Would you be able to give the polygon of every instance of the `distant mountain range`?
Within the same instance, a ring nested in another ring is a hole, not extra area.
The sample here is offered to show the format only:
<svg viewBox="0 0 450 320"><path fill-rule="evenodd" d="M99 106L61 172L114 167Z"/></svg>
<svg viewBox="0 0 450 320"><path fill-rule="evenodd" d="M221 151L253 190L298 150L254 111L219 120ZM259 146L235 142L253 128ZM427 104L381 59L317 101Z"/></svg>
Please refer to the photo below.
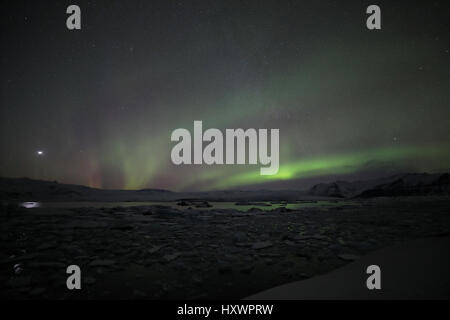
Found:
<svg viewBox="0 0 450 320"><path fill-rule="evenodd" d="M435 174L419 173L409 173L390 176L385 178L361 181L355 181L351 182L345 181L338 181L330 183L323 183L313 186L307 193L312 196L348 198L355 197L361 198L378 197L407 196L442 195L450 195L450 173Z"/></svg>
<svg viewBox="0 0 450 320"><path fill-rule="evenodd" d="M86 186L66 184L61 184L55 181L48 181L36 180L25 178L0 178L0 200L9 201L101 201L151 201L156 199L162 201L171 199L172 192L165 190L151 189L147 189L135 191L129 190L111 190L91 188Z"/></svg>
<svg viewBox="0 0 450 320"><path fill-rule="evenodd" d="M155 201L174 201L182 199L199 199L211 201L261 201L272 200L276 201L289 200L295 200L307 196L305 191L289 190L271 191L273 190L253 190L249 191L235 190L214 191L206 192L175 192L159 189L123 190L97 189L79 185L61 184L55 181L44 181L25 178L0 178L0 201L9 202L35 201L50 202L92 201L105 202L132 202Z"/></svg>
<svg viewBox="0 0 450 320"><path fill-rule="evenodd" d="M97 189L79 185L61 184L55 181L43 181L24 178L0 178L0 201L5 202L37 201L58 202L72 201L129 202L156 201L174 201L182 199L198 199L212 201L280 201L315 200L329 198L356 198L407 196L440 195L450 195L450 173L434 174L423 173L415 174L400 174L378 179L355 181L338 181L330 183L318 183L308 190L231 190L203 192L175 192L159 189L125 190L119 190Z"/></svg>

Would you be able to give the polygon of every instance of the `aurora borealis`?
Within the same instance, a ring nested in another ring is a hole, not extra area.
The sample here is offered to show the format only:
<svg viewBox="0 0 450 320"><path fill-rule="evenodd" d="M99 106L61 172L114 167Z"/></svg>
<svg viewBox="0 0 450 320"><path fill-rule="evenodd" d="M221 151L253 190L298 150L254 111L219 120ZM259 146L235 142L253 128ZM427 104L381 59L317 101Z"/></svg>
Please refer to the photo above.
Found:
<svg viewBox="0 0 450 320"><path fill-rule="evenodd" d="M0 160L0 176L36 178L106 188L163 188L173 190L201 190L256 187L291 188L301 184L302 179L375 172L388 173L399 171L433 172L450 170L450 76L448 24L449 10L446 1L424 2L410 6L411 2L376 2L382 9L382 30L370 31L365 28L365 9L371 2L345 1L132 1L76 1L82 12L82 30L69 32L65 27L67 1L49 3L14 1L2 1L2 62L0 123L2 156ZM190 128L194 120L202 120L207 128L280 128L280 170L276 176L260 176L258 165L215 166L174 166L170 160L171 132L177 128Z"/></svg>

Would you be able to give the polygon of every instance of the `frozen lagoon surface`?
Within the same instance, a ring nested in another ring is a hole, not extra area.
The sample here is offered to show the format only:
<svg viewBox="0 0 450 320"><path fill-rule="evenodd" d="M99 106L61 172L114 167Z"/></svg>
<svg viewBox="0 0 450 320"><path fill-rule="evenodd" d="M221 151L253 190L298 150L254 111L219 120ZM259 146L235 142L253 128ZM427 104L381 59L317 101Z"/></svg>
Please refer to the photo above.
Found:
<svg viewBox="0 0 450 320"><path fill-rule="evenodd" d="M450 234L450 203L448 197L348 199L311 202L291 201L283 204L301 209L284 212L282 202L243 202L241 206L233 202L207 202L213 207L197 209L191 200L143 202L41 202L41 207L27 209L8 206L0 217L0 236L4 250L0 252L0 292L12 299L24 298L37 299L47 298L70 299L90 298L141 299L217 299L221 298L240 299L289 283L320 276L363 258L367 254L405 241L438 238ZM73 264L80 265L85 282L84 289L77 292L68 291L65 285L67 280L66 267ZM426 297L442 297L440 291L426 291ZM249 208L256 208L258 203L263 211L241 212ZM448 252L448 245L444 243L436 252ZM200 205L206 205L204 200L195 200ZM433 267L436 261L433 257L429 265ZM404 279L414 279L417 275L413 274ZM410 256L421 253L407 251ZM360 274L366 276L364 268Z"/></svg>
<svg viewBox="0 0 450 320"><path fill-rule="evenodd" d="M87 207L96 208L133 207L148 206L164 206L179 209L187 209L191 208L197 210L232 209L240 211L247 211L253 208L262 209L260 210L268 211L281 208L286 208L292 210L315 207L314 208L342 206L355 206L359 205L359 202L342 200L342 201L335 200L329 201L327 200L321 201L300 201L284 202L280 201L236 202L213 202L208 201L209 207L203 206L201 205L207 202L196 201L188 205L179 205L180 201L158 202L154 201L148 202L97 202L93 201L61 202L26 202L21 204L22 207L29 208L83 208Z"/></svg>

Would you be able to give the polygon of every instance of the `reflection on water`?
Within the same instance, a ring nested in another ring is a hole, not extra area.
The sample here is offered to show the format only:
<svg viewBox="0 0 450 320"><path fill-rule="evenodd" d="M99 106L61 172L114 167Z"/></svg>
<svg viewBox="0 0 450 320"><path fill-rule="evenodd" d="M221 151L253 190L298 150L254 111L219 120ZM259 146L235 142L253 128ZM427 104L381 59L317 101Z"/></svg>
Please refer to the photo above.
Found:
<svg viewBox="0 0 450 320"><path fill-rule="evenodd" d="M40 207L40 203L38 202L23 202L25 203L21 203L20 206L28 209L31 208L35 208Z"/></svg>
<svg viewBox="0 0 450 320"><path fill-rule="evenodd" d="M267 211L283 207L289 209L298 209L310 207L324 207L348 205L357 205L357 203L349 201L329 201L321 200L318 201L279 202L259 201L254 203L250 202L245 203L239 202L208 202L209 207L196 207L195 203L191 205L185 205L181 206L178 201L158 202L154 201L150 202L95 202L91 201L69 202L50 202L46 203L30 202L21 203L21 206L27 208L35 208L39 207L50 208L81 208L85 207L104 208L122 207L145 206L156 206L154 205L173 207L181 210L185 210L191 208L197 210L226 209L232 209L240 211L246 211L253 208L256 208Z"/></svg>

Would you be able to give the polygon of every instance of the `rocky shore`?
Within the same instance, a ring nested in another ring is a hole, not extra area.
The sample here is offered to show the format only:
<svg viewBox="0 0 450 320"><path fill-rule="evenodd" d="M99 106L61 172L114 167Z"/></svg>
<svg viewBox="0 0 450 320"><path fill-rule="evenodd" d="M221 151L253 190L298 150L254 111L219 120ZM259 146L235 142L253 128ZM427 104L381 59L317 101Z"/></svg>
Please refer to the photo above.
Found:
<svg viewBox="0 0 450 320"><path fill-rule="evenodd" d="M3 205L0 216L0 292L3 297L15 299L20 298L38 299L45 298L68 299L103 298L138 299L186 299L241 298L278 285L327 273L376 249L389 246L405 240L450 234L450 202L448 197L402 197L353 200L358 204L353 206L339 201L328 207L308 207L293 211L283 208L268 210L252 209L244 211L209 208L196 208L155 206L100 208L37 208L29 209ZM70 291L66 287L66 267L73 264L78 265L82 273L82 289Z"/></svg>

